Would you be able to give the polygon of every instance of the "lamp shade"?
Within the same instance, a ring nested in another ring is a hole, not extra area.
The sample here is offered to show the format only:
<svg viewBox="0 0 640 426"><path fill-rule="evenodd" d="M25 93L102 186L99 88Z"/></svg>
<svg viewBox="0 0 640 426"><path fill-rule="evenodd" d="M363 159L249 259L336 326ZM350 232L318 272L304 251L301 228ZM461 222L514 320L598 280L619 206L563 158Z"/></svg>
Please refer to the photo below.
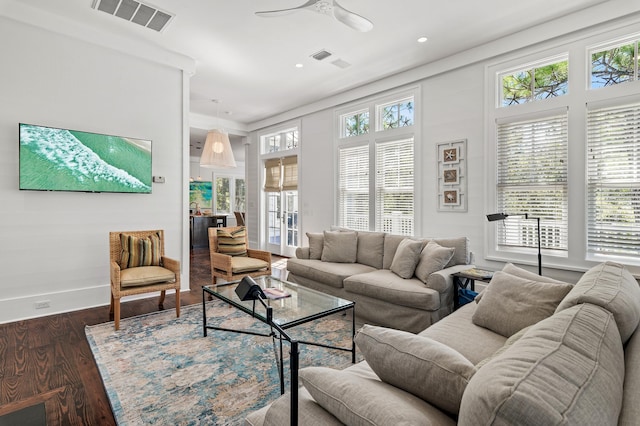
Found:
<svg viewBox="0 0 640 426"><path fill-rule="evenodd" d="M234 168L236 164L231 147L228 135L218 130L212 130L208 132L200 162L200 166L207 167Z"/></svg>

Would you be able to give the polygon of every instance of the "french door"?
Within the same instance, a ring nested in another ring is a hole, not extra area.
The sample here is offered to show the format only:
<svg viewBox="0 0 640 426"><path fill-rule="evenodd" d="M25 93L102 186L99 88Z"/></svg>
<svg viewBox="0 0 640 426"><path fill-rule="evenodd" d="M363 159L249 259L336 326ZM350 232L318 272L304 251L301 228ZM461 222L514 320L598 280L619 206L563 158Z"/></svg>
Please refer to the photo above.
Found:
<svg viewBox="0 0 640 426"><path fill-rule="evenodd" d="M299 241L298 212L298 190L292 191L270 192L265 192L267 211L267 248L271 253L283 256L291 257L295 256L295 251Z"/></svg>

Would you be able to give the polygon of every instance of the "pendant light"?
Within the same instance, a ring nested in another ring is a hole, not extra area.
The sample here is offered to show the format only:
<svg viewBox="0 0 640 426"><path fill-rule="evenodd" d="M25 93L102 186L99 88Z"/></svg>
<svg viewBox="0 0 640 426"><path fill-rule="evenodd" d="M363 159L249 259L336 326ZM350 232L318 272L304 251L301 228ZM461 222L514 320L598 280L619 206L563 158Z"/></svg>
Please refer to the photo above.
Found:
<svg viewBox="0 0 640 426"><path fill-rule="evenodd" d="M200 165L204 167L231 168L235 168L236 164L231 147L229 138L227 133L217 129L213 129L208 132L200 161ZM218 128L219 126L219 100L213 100L217 105L216 117L218 121Z"/></svg>

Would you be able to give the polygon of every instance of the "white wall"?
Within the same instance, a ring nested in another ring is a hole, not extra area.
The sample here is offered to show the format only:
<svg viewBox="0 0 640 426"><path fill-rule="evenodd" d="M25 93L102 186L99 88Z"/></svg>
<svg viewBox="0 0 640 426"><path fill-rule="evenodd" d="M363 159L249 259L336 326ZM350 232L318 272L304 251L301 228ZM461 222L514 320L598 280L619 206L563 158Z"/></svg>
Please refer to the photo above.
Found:
<svg viewBox="0 0 640 426"><path fill-rule="evenodd" d="M108 231L164 228L166 235L166 255L183 260L183 288L188 288L188 262L183 245L185 179L183 175L184 154L183 141L183 73L179 69L132 57L116 51L0 17L0 91L2 98L0 105L0 219L0 322L107 304L109 300ZM152 140L153 174L164 176L167 183L153 185L153 194L102 194L18 191L18 122L142 138ZM51 308L35 310L34 302L47 300Z"/></svg>
<svg viewBox="0 0 640 426"><path fill-rule="evenodd" d="M352 102L390 90L393 82L399 82L398 88L407 84L420 85L421 133L422 154L416 163L422 178L422 201L419 206L421 237L465 236L469 238L476 265L492 269L501 269L505 262L494 262L486 258L485 238L490 229L485 215L492 212L492 206L486 204L486 184L492 180L487 177L486 161L491 152L486 152L485 100L486 83L485 74L487 66L508 58L514 58L595 33L613 34L631 24L640 22L638 14L631 14L614 22L607 22L553 39L544 42L545 34L556 34L562 31L562 23L557 23L552 32L543 24L536 36L532 36L536 29L529 29L520 34L493 43L494 51L486 45L465 53L471 60L467 61L461 56L449 58L425 67L422 77L411 80L420 70L409 71L404 77L396 75L353 90ZM329 108L330 98L319 102L323 110L296 117L291 113L280 115L281 120L301 119L303 124L300 165L301 233L323 231L335 223L335 184L330 174L335 175L335 154L332 146L335 121L333 110L349 103L345 101L345 94L341 94ZM437 208L436 175L436 143L467 139L468 212L439 212ZM575 283L582 273L573 266L553 268L543 265L544 275ZM525 267L535 272L537 263L533 260ZM582 209L574 209L573 215L582 215ZM504 51L504 46L514 46L513 51ZM301 239L304 246L308 244L306 237ZM302 114L313 106L300 109ZM476 59L482 54L485 59ZM267 120L263 125L272 125ZM530 41L537 38L535 44Z"/></svg>

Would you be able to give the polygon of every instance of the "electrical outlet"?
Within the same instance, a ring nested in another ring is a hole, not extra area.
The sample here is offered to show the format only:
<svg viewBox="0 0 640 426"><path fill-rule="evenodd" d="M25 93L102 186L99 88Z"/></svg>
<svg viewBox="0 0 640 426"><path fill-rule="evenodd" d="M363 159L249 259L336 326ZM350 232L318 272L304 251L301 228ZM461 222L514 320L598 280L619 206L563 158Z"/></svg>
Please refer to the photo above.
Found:
<svg viewBox="0 0 640 426"><path fill-rule="evenodd" d="M153 182L156 183L165 183L165 177L163 176L153 176Z"/></svg>
<svg viewBox="0 0 640 426"><path fill-rule="evenodd" d="M35 302L35 309L45 309L50 307L50 301L46 300L45 301L41 301Z"/></svg>

